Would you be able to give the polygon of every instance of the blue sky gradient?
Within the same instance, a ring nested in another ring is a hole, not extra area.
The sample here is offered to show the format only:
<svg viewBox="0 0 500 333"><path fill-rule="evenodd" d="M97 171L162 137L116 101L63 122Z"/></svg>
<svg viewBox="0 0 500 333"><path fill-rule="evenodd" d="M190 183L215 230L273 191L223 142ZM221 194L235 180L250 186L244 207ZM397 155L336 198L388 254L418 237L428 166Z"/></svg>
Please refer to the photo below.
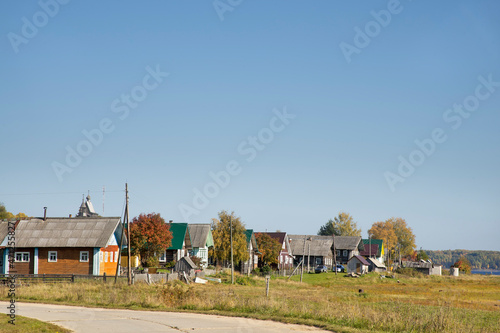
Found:
<svg viewBox="0 0 500 333"><path fill-rule="evenodd" d="M500 25L500 4L496 1L370 1L362 2L304 1L225 1L213 2L147 1L11 1L0 3L1 40L0 87L3 138L0 143L4 158L0 167L0 199L11 212L39 216L47 205L50 217L77 213L82 194L89 192L99 214L118 217L123 211L125 181L130 185L130 216L154 211L173 221L208 222L222 209L233 211L253 230L316 234L320 226L343 210L352 215L365 236L372 223L402 216L415 232L418 248L500 250L497 239L500 231ZM399 156L407 160L418 148L415 142L429 139L436 128L447 138L433 149L404 181L390 185L386 179L387 172L398 175ZM214 182L209 174L223 171L231 160L238 162L239 172L202 208L193 206L194 193ZM112 128L74 168L66 164L67 147L76 150L87 139L82 132L97 129L103 120ZM250 138L268 134L271 120L284 110L295 116L248 161L240 149L251 147ZM476 93L477 88L485 96L458 126L444 117L447 111ZM139 103L124 116L122 97L141 90L146 75L148 84L157 83ZM357 31L376 26L368 44L346 58L341 48L342 42L355 47ZM398 8L382 26L373 16ZM230 6L221 19L213 3ZM55 162L72 170L56 176ZM26 21L35 26L37 32L26 37ZM169 73L156 82L150 71ZM184 215L182 205L191 207L198 212ZM106 187L104 214L102 210L102 186ZM52 16L46 13L45 4L51 4ZM494 82L485 87L483 80Z"/></svg>

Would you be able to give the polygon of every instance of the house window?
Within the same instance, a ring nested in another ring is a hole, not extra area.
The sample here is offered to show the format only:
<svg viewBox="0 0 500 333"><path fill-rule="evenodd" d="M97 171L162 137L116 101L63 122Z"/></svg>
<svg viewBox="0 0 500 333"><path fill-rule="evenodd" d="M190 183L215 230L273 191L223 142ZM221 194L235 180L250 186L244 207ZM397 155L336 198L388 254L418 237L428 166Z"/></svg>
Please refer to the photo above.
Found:
<svg viewBox="0 0 500 333"><path fill-rule="evenodd" d="M15 255L15 261L18 262L29 262L30 260L30 256L29 252L16 252Z"/></svg>
<svg viewBox="0 0 500 333"><path fill-rule="evenodd" d="M48 262L57 262L57 251L48 251Z"/></svg>
<svg viewBox="0 0 500 333"><path fill-rule="evenodd" d="M119 251L116 251L115 254L115 262L118 262L118 257Z"/></svg>
<svg viewBox="0 0 500 333"><path fill-rule="evenodd" d="M113 256L114 252L110 252L109 254L110 258L109 261L112 262L113 262Z"/></svg>
<svg viewBox="0 0 500 333"><path fill-rule="evenodd" d="M341 251L340 250L336 250L336 256L339 257L341 256Z"/></svg>
<svg viewBox="0 0 500 333"><path fill-rule="evenodd" d="M99 255L100 262L103 262L103 252L101 251L100 250Z"/></svg>
<svg viewBox="0 0 500 333"><path fill-rule="evenodd" d="M105 252L104 255L104 262L108 262L108 252Z"/></svg>
<svg viewBox="0 0 500 333"><path fill-rule="evenodd" d="M321 263L321 258L316 258L316 265L320 265Z"/></svg>
<svg viewBox="0 0 500 333"><path fill-rule="evenodd" d="M348 257L348 251L347 250L343 250L343 255L344 257Z"/></svg>
<svg viewBox="0 0 500 333"><path fill-rule="evenodd" d="M89 252L87 251L80 251L80 262L88 262L89 260Z"/></svg>
<svg viewBox="0 0 500 333"><path fill-rule="evenodd" d="M159 261L162 262L166 262L166 252L164 251L159 258Z"/></svg>

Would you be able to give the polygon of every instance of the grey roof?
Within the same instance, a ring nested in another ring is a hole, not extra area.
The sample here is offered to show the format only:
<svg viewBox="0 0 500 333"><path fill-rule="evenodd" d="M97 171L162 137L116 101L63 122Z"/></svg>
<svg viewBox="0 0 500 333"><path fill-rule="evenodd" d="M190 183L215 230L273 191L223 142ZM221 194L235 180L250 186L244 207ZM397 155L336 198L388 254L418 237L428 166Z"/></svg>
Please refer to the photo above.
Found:
<svg viewBox="0 0 500 333"><path fill-rule="evenodd" d="M370 262L377 268L386 268L386 266L381 263L377 259L373 258L368 258L366 259L370 264Z"/></svg>
<svg viewBox="0 0 500 333"><path fill-rule="evenodd" d="M115 231L120 225L120 217L111 217L107 218L99 217L90 217L85 219L77 218L48 218L45 220L36 218L28 220L21 220L16 229L16 247L21 248L42 247L106 247L109 240Z"/></svg>
<svg viewBox="0 0 500 333"><path fill-rule="evenodd" d="M191 239L192 247L195 248L201 248L205 247L207 243L207 239L210 232L211 225L209 224L189 224L188 226Z"/></svg>
<svg viewBox="0 0 500 333"><path fill-rule="evenodd" d="M3 242L8 233L8 221L0 220L0 244Z"/></svg>
<svg viewBox="0 0 500 333"><path fill-rule="evenodd" d="M309 251L309 247L308 243L310 243L310 254L317 256L332 256L331 248L333 241L333 236L304 235L288 235L290 242L293 255L303 255L304 243L304 238L311 239L311 241L306 241L306 246L305 255L308 255ZM335 248L338 250L355 250L361 241L361 236L335 236Z"/></svg>
<svg viewBox="0 0 500 333"><path fill-rule="evenodd" d="M288 235L290 242L291 250L294 256L299 255L297 256L308 255L310 252L310 255L327 257L332 256L331 247L333 241L331 236L300 235ZM304 239L306 239L305 252L304 251Z"/></svg>
<svg viewBox="0 0 500 333"><path fill-rule="evenodd" d="M435 265L431 263L427 262L418 262L406 261L402 261L402 266L408 268L432 268L435 266L441 266L439 265Z"/></svg>
<svg viewBox="0 0 500 333"><path fill-rule="evenodd" d="M339 250L355 250L359 245L363 237L359 236L336 236L335 239L335 248Z"/></svg>

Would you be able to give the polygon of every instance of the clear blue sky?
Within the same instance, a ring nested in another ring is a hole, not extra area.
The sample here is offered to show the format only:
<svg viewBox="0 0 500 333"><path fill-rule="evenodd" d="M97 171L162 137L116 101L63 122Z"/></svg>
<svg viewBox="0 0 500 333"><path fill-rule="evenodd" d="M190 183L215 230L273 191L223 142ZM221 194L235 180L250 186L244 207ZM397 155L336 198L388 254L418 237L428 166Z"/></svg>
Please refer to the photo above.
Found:
<svg viewBox="0 0 500 333"><path fill-rule="evenodd" d="M97 211L106 216L122 215L126 180L130 190L130 216L154 211L173 221L208 222L222 209L235 211L250 229L315 234L320 226L343 210L353 215L365 238L372 223L400 216L414 229L418 246L427 249L468 249L499 250L500 218L500 3L496 1L375 1L356 2L312 1L218 1L219 13L212 2L162 1L70 1L66 4L49 1L6 1L0 4L1 63L0 100L2 127L0 178L0 199L11 212L39 216L47 205L49 217L76 214L83 194L89 191ZM226 169L228 163L233 163L228 185L214 187L210 175ZM208 191L211 198L193 204L195 190ZM67 163L67 147L83 154ZM284 110L295 117L282 122L275 116ZM102 210L102 186L106 187L104 214ZM188 206L197 210L191 214L181 212ZM93 144L82 132L94 133ZM468 110L453 109L466 102ZM420 149L415 140L429 144Z"/></svg>

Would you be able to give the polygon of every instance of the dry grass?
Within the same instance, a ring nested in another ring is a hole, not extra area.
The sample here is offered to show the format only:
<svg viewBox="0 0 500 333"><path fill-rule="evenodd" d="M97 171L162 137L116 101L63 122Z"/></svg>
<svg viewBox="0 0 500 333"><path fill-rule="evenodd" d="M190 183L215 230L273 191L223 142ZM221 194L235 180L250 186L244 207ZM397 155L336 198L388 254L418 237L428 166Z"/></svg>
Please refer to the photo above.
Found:
<svg viewBox="0 0 500 333"><path fill-rule="evenodd" d="M191 311L277 320L284 322L308 324L340 332L385 331L396 332L500 332L500 277L469 276L457 278L443 277L397 278L400 282L395 279L381 279L375 274L356 279L344 278L343 274L336 276L332 273L304 275L304 283L282 279L272 279L270 297L266 298L264 280L260 278L249 280L241 277L240 283L249 285L212 284L188 286L180 282L151 286L140 284L129 287L122 283L117 284L97 282L82 282L71 284L22 286L18 289L19 301L29 301L72 304L90 306L172 311ZM0 299L6 299L5 291L0 289Z"/></svg>

